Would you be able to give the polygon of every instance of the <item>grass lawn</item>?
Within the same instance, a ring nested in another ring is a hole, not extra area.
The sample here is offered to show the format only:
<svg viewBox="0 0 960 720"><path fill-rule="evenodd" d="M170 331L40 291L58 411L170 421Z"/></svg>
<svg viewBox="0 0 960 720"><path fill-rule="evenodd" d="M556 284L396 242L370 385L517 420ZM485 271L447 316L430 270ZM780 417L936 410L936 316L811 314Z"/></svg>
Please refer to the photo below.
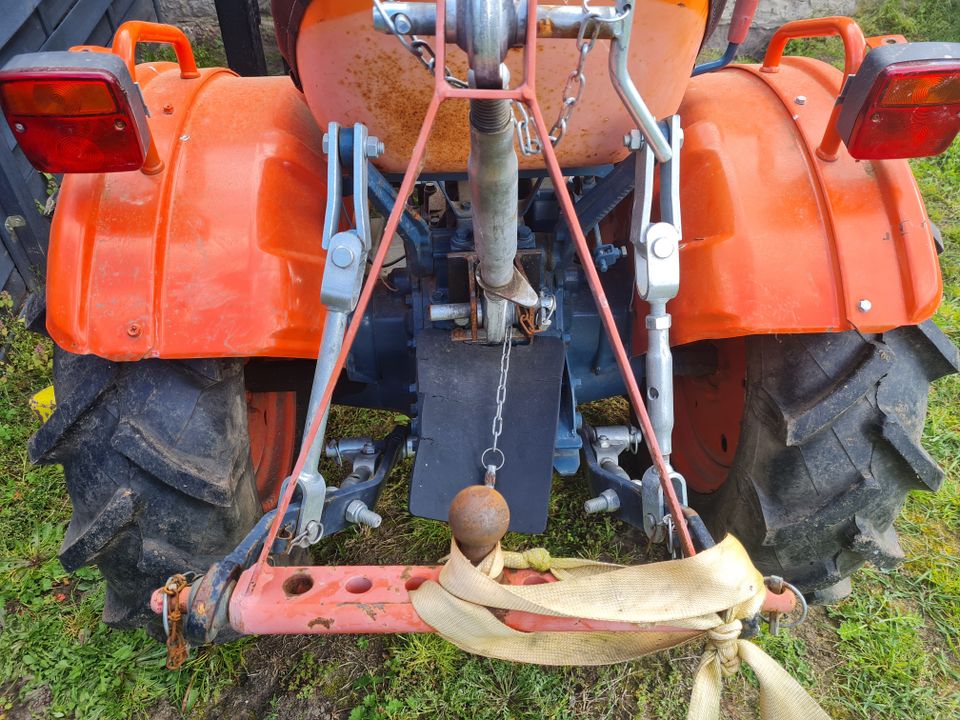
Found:
<svg viewBox="0 0 960 720"><path fill-rule="evenodd" d="M0 312L0 345L10 349L0 369L0 720L19 718L242 717L383 719L387 718L683 718L699 650L684 648L637 662L599 669L556 669L512 664L468 656L434 636L261 638L194 652L180 672L164 670L164 649L140 632L112 632L99 622L105 592L96 569L65 573L56 558L70 512L60 468L29 466L25 441L39 424L26 406L30 394L50 382L51 346ZM806 626L776 637L762 635L759 642L791 671L835 718L960 718L960 376L941 380L932 390L924 443L948 474L940 494L911 494L897 527L908 559L897 571L862 570L854 576L852 598L830 608L815 610ZM447 527L406 515L407 464L384 494L381 530L353 529L319 545L320 562L377 563L436 560L446 552ZM547 534L532 541L556 553L634 562L656 559L636 531L607 517L584 519L579 509L587 495L578 477L556 480ZM960 342L960 141L946 155L913 163L932 218L942 229L947 249L942 258L945 298L936 320L955 342ZM960 2L875 2L861 12L865 29L960 41ZM393 416L338 408L330 422L330 436L386 432ZM755 684L747 673L726 683L725 712L730 718L750 718L756 697ZM584 408L589 417L620 419L624 405L612 402ZM820 42L802 44L801 51L836 58L837 45ZM509 536L512 546L531 546L530 539Z"/></svg>

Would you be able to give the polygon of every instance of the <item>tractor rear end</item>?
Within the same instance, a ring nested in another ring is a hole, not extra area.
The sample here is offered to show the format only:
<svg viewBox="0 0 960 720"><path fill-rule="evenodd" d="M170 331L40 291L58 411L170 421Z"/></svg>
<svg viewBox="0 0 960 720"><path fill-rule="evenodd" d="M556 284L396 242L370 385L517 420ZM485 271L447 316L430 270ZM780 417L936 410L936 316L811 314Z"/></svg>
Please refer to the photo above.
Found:
<svg viewBox="0 0 960 720"><path fill-rule="evenodd" d="M894 565L902 556L892 524L909 489L937 490L943 474L920 445L929 382L959 369L957 350L930 320L942 296L936 237L906 159L943 152L960 127L960 46L865 37L854 21L836 17L790 23L776 33L761 65L730 65L758 3L738 0L724 58L695 68L695 58L725 3L648 0L576 6L504 1L342 2L274 0L278 39L294 78L240 78L225 69L196 69L187 39L172 27L128 22L111 47L18 57L0 73L0 102L17 139L41 170L66 173L54 222L47 279L47 327L56 344L56 410L30 443L34 461L63 463L75 511L60 557L66 569L97 563L109 583L105 621L117 626L164 625L174 665L187 647L253 633L438 632L477 652L544 662L573 662L566 650L539 656L523 643L581 634L617 647L584 662L612 661L682 641L707 628L765 612L774 624L797 603L841 598L860 564ZM606 583L630 593L690 594L681 573L638 574L503 555L498 544L505 532L542 533L554 474L583 474L593 493L583 512L616 514L724 590L680 619L643 604L571 610L570 591L525 586ZM452 525L453 555L448 566L314 567L306 550L354 524L378 528L377 501L397 462L412 457L410 511ZM411 420L380 438L327 438L330 404L395 410ZM843 72L812 59L782 57L790 39L839 35L846 54ZM577 405L624 394L637 425L589 427ZM484 612L503 624L504 644L463 638L445 623ZM173 43L178 63L133 64L137 42ZM323 456L351 466L346 480L333 487L319 470Z"/></svg>

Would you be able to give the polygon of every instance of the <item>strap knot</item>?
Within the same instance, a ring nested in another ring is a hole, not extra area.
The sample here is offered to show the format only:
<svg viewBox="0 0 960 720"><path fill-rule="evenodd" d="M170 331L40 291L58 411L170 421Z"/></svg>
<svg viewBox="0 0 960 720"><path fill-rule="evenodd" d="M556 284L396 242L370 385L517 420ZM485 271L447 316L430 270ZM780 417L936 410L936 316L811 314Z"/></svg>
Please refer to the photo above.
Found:
<svg viewBox="0 0 960 720"><path fill-rule="evenodd" d="M730 677L738 673L741 663L739 648L739 638L742 628L741 620L736 619L707 631L708 648L714 650L721 669L722 677Z"/></svg>
<svg viewBox="0 0 960 720"><path fill-rule="evenodd" d="M550 553L544 548L532 548L521 553L522 558L528 568L541 572L547 572L551 570L552 559Z"/></svg>

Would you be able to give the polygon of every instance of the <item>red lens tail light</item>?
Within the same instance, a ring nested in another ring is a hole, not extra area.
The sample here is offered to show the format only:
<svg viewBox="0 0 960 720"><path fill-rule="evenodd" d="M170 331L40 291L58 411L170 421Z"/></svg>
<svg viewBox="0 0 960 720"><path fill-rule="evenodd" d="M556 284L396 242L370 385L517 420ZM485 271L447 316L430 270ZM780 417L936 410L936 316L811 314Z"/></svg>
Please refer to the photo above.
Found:
<svg viewBox="0 0 960 720"><path fill-rule="evenodd" d="M940 154L948 148L960 129L960 44L936 43L913 43L880 47L870 52L844 91L838 127L851 155L858 159L884 159L922 157Z"/></svg>
<svg viewBox="0 0 960 720"><path fill-rule="evenodd" d="M0 106L17 142L34 167L45 172L64 173L116 172L140 169L144 164L149 136L146 126L146 111L124 63L117 56L89 53L40 53L17 57L0 72Z"/></svg>

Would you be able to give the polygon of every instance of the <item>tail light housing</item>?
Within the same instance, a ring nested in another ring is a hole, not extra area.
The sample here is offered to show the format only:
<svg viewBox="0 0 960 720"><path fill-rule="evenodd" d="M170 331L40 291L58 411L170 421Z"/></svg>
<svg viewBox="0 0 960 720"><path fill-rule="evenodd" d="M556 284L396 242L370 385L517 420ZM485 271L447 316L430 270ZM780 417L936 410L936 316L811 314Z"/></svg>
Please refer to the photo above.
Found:
<svg viewBox="0 0 960 720"><path fill-rule="evenodd" d="M960 129L960 43L909 43L883 46L871 51L845 87L837 127L851 155L858 159L885 159L922 157L940 154L948 148Z"/></svg>
<svg viewBox="0 0 960 720"><path fill-rule="evenodd" d="M16 140L31 163L39 170L54 173L92 173L137 170L144 165L150 140L146 109L139 91L122 59L113 54L84 52L48 52L16 56L0 72L0 106Z"/></svg>

